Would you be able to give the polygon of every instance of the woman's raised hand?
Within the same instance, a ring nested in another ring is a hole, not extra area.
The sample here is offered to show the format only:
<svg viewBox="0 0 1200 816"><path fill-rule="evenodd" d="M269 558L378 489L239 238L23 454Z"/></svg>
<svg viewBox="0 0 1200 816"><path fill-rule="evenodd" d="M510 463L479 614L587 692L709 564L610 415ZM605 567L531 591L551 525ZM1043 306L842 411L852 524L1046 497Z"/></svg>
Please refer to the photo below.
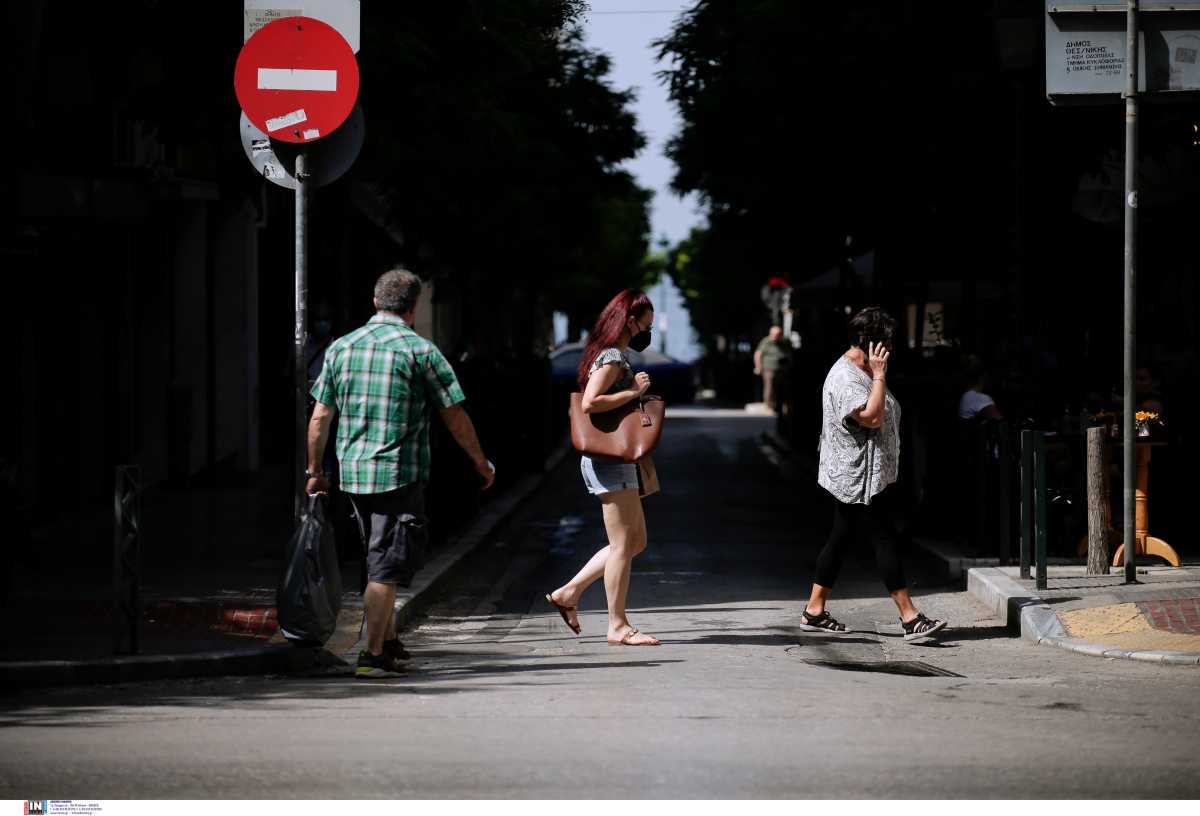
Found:
<svg viewBox="0 0 1200 816"><path fill-rule="evenodd" d="M635 389L640 397L646 394L651 384L650 376L644 372L640 372L635 375Z"/></svg>
<svg viewBox="0 0 1200 816"><path fill-rule="evenodd" d="M875 343L871 342L869 346L868 364L871 370L873 379L880 380L885 378L890 353L884 343Z"/></svg>

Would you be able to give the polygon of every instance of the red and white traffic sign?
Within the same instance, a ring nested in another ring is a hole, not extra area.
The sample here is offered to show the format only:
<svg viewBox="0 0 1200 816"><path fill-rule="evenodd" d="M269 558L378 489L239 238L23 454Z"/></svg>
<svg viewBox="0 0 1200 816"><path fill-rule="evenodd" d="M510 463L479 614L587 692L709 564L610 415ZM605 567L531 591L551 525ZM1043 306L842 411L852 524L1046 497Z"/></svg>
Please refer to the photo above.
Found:
<svg viewBox="0 0 1200 816"><path fill-rule="evenodd" d="M236 95L243 111L251 122L274 139L295 143L311 142L329 134L342 124L354 108L359 90L359 72L356 58L345 38L330 25L310 17L285 17L268 24L253 34L241 50L235 68L234 82Z"/></svg>

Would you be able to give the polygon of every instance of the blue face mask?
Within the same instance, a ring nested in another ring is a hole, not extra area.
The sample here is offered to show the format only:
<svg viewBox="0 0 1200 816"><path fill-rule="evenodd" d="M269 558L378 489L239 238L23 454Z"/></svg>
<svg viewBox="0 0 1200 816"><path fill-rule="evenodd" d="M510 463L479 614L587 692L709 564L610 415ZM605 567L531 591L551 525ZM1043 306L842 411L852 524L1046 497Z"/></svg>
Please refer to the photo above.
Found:
<svg viewBox="0 0 1200 816"><path fill-rule="evenodd" d="M322 319L315 321L313 328L315 337L323 338L327 337L331 334L332 328L331 321Z"/></svg>

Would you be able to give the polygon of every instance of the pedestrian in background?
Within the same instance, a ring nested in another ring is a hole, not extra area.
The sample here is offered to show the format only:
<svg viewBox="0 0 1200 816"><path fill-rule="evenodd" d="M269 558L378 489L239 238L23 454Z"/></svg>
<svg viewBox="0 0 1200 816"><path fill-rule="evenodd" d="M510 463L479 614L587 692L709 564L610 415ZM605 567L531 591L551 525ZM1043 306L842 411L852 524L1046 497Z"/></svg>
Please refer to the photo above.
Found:
<svg viewBox="0 0 1200 816"><path fill-rule="evenodd" d="M570 582L546 595L544 599L557 608L569 628L577 634L581 631L576 608L585 589L603 576L608 606L607 642L611 645L660 645L658 638L642 633L629 622L626 611L632 560L647 547L647 528L642 506L640 465L598 456L581 456L582 479L590 493L599 497L609 544L596 553ZM578 370L584 413L613 411L645 395L652 382L645 372L634 374L625 353L628 347L640 352L649 346L654 313L652 303L644 293L630 289L620 293L605 307L588 339Z"/></svg>
<svg viewBox="0 0 1200 816"><path fill-rule="evenodd" d="M320 376L311 391L316 403L308 430L308 494L328 493L331 484L320 467L334 413L340 418L336 442L342 490L350 496L364 544L368 581L364 596L368 642L357 661L356 676L362 678L394 675L409 656L396 636L394 610L397 583L407 585L411 579L410 554L423 549L425 535L424 486L430 474L429 420L432 408L436 408L453 437L470 458L485 490L494 481L495 469L483 454L472 421L461 405L465 398L454 371L436 346L411 328L422 286L418 276L399 267L382 274L374 288L375 315L364 326L329 344Z"/></svg>
<svg viewBox="0 0 1200 816"><path fill-rule="evenodd" d="M790 361L790 356L793 349L789 340L783 337L782 327L771 325L768 335L761 340L754 354L754 373L762 377L763 385L763 403L770 412L778 412L775 384L778 372Z"/></svg>
<svg viewBox="0 0 1200 816"><path fill-rule="evenodd" d="M803 631L842 633L850 630L831 616L825 606L842 566L847 549L864 533L873 542L877 566L900 615L905 641L925 637L947 626L944 621L929 619L917 610L911 599L900 558L898 537L889 511L896 500L895 489L887 490L898 478L900 405L885 385L895 321L879 307L867 307L856 314L849 323L850 348L832 365L822 388L823 417L817 482L833 496L835 504L832 532L817 559L815 578L800 626Z"/></svg>

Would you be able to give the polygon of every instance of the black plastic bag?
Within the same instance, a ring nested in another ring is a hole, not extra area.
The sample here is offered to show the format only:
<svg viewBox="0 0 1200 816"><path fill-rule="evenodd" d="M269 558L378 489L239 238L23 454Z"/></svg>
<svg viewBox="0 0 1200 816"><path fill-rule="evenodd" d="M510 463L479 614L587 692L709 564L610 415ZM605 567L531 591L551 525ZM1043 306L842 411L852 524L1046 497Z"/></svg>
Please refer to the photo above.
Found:
<svg viewBox="0 0 1200 816"><path fill-rule="evenodd" d="M277 591L277 615L281 634L293 644L306 646L319 646L324 644L335 630L342 597L342 583L332 524L327 520L324 498L310 495L308 510L288 545L287 558L288 565Z"/></svg>

